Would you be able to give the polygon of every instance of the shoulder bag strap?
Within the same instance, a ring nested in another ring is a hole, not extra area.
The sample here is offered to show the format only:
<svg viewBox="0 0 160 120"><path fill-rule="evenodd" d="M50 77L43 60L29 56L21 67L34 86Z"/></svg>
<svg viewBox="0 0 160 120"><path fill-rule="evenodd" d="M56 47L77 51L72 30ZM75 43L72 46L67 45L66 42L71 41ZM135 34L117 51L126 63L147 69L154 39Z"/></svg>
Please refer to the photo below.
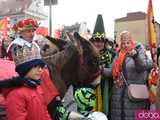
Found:
<svg viewBox="0 0 160 120"><path fill-rule="evenodd" d="M129 86L129 83L127 81L127 77L126 68L126 64L125 59L122 65L122 71L121 69L120 74L121 76L123 81L125 82L126 86Z"/></svg>

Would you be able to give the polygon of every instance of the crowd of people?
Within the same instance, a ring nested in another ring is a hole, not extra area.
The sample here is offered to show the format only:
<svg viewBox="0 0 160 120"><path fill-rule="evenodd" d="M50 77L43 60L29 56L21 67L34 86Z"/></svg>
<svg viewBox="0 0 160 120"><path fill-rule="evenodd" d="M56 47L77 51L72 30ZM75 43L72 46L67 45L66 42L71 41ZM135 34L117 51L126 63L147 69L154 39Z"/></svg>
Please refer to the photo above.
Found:
<svg viewBox="0 0 160 120"><path fill-rule="evenodd" d="M45 61L41 55L41 50L38 44L34 40L34 32L39 26L36 20L32 19L25 19L19 21L12 27L16 34L16 38L6 47L5 46L4 54L1 59L7 59L15 62L15 70L18 74L18 76L0 81L1 94L5 97L5 111L7 120L52 120L85 119L94 117L98 120L98 114L100 120L135 120L135 112L142 109L145 110L150 110L152 104L149 98L148 99L134 100L129 97L128 90L128 86L131 84L144 85L148 86L148 78L150 71L154 68L158 69L158 64L160 61L156 64L147 56L145 46L135 40L130 32L125 30L120 33L119 44L114 39L106 37L104 25L102 15L98 15L95 26L92 36L89 40L94 46L99 55L99 65L100 73L98 74L100 79L97 83L93 85L91 84L83 86L73 85L73 96L77 106L77 112L72 111L68 111L63 104L62 99L59 92L56 88L56 86L51 80L50 71L48 66ZM157 51L158 60L160 59L159 56L160 52L159 47ZM156 109L159 109L158 106L155 105ZM92 115L95 111L97 114Z"/></svg>

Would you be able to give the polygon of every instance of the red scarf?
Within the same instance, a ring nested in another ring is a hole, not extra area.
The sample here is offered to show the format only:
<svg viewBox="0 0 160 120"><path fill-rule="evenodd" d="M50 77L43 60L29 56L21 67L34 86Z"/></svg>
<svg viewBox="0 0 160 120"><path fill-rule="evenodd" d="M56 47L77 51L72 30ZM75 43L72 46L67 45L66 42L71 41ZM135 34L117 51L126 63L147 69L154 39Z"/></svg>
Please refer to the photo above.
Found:
<svg viewBox="0 0 160 120"><path fill-rule="evenodd" d="M118 54L117 58L115 58L115 61L113 63L112 70L112 74L113 78L117 78L120 71L122 67L122 65L127 53L132 49L135 48L135 45L132 41L132 44L130 48L128 48L121 50L120 51Z"/></svg>

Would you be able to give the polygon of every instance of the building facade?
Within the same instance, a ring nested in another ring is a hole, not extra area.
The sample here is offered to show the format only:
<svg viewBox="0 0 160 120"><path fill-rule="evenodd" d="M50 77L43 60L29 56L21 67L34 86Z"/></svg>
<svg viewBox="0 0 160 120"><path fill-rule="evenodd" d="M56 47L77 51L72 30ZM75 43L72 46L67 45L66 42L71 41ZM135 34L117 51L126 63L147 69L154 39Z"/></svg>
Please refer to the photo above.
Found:
<svg viewBox="0 0 160 120"><path fill-rule="evenodd" d="M137 42L141 42L142 43L146 46L148 45L148 34L147 21L147 17L146 13L142 12L134 12L132 13L127 13L127 16L125 17L120 18L116 19L115 18L114 32L116 41L118 42L119 37L119 33L123 31L124 30L130 31L132 34L134 38ZM159 45L160 43L160 24L156 22L155 21L155 26L157 35L157 39Z"/></svg>
<svg viewBox="0 0 160 120"><path fill-rule="evenodd" d="M4 1L0 1L0 19L1 19L5 16L9 17L10 19L10 21L11 25L18 21L19 20L26 18L33 18L39 20L43 20L47 19L48 15L43 11L43 4L42 0L2 0ZM7 9L4 9L5 8Z"/></svg>

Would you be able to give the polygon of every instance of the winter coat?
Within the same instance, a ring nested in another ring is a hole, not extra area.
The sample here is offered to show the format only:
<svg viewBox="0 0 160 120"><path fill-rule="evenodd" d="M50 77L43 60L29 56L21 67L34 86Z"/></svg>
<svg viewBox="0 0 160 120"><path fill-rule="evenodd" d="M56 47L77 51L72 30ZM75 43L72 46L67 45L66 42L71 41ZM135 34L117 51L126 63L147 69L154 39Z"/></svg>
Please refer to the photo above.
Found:
<svg viewBox="0 0 160 120"><path fill-rule="evenodd" d="M12 89L6 96L6 104L7 120L51 120L50 116L49 115L47 110L47 106L44 99L43 92L40 86L35 87L37 88L32 88L23 85L23 86L16 88Z"/></svg>
<svg viewBox="0 0 160 120"><path fill-rule="evenodd" d="M134 113L136 110L143 109L148 109L149 105L149 101L147 100L136 102L131 101L128 97L127 91L128 89L124 83L123 87L121 88L117 88L115 84L113 85L111 99L111 120L134 120L135 118ZM123 63L122 71L126 79L129 84L133 83L138 84L146 84L147 82L148 71L152 68L152 63L150 59L148 59L145 53L144 47L141 45L137 50L138 54L137 55L132 57L127 55Z"/></svg>
<svg viewBox="0 0 160 120"><path fill-rule="evenodd" d="M102 73L101 85L100 83L101 87L102 101L102 112L106 114L107 116L109 113L109 106L110 100L109 102L110 98L110 95L113 82L113 81L112 77L105 77ZM106 49L104 53L101 58L102 59L103 67L106 68L111 68L112 64L113 61L116 54L112 49Z"/></svg>

